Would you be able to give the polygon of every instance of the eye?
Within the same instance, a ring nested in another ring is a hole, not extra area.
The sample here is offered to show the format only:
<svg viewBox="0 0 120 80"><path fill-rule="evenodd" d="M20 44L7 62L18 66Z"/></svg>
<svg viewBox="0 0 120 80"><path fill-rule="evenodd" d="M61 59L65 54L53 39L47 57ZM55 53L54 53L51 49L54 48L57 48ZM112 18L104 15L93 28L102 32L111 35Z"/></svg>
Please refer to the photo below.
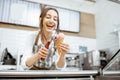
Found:
<svg viewBox="0 0 120 80"><path fill-rule="evenodd" d="M54 20L55 21L57 21L56 17Z"/></svg>
<svg viewBox="0 0 120 80"><path fill-rule="evenodd" d="M45 17L48 19L52 18L51 17L51 15L47 14Z"/></svg>
<svg viewBox="0 0 120 80"><path fill-rule="evenodd" d="M48 19L52 18L50 16L46 16L47 20Z"/></svg>
<svg viewBox="0 0 120 80"><path fill-rule="evenodd" d="M58 18L54 18L54 21L58 21Z"/></svg>

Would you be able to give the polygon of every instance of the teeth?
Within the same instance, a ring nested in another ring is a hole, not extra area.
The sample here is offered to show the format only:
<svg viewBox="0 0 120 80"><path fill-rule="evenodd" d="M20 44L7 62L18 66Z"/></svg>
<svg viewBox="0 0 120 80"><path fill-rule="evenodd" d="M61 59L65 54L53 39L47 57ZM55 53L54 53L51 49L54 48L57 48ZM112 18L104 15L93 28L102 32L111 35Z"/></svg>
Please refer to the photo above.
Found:
<svg viewBox="0 0 120 80"><path fill-rule="evenodd" d="M54 27L51 25L46 25L49 27Z"/></svg>

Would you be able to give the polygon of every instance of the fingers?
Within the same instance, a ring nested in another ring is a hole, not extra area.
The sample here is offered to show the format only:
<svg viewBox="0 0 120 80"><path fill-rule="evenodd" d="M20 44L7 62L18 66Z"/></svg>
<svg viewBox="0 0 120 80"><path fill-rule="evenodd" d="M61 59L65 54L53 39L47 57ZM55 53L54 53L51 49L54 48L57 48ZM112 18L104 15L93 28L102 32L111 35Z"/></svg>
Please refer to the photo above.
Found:
<svg viewBox="0 0 120 80"><path fill-rule="evenodd" d="M60 46L61 49L67 52L67 51L71 50L69 48L69 45L64 43L61 43Z"/></svg>
<svg viewBox="0 0 120 80"><path fill-rule="evenodd" d="M40 48L38 52L40 56L40 58L46 59L45 58L47 57L48 53L48 49L44 47L43 47L41 48Z"/></svg>

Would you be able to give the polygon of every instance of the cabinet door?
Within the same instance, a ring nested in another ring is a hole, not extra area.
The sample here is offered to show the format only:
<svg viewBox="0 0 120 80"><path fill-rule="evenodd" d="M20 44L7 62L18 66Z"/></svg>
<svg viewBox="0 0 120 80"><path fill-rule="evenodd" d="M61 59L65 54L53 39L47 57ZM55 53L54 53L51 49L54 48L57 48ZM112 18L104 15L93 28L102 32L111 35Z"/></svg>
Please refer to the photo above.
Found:
<svg viewBox="0 0 120 80"><path fill-rule="evenodd" d="M93 14L90 14L81 12L80 17L81 15L80 19L81 21L80 22L81 30L79 34L81 36L85 37L96 38L96 34L95 23L95 18Z"/></svg>

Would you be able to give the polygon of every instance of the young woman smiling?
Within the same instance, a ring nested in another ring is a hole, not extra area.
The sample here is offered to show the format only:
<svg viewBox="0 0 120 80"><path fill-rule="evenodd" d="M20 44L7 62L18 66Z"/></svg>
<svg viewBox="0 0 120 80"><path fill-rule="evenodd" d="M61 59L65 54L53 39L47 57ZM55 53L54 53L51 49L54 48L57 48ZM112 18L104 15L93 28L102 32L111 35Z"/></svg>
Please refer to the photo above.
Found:
<svg viewBox="0 0 120 80"><path fill-rule="evenodd" d="M42 12L40 16L40 28L39 37L37 43L36 43L39 47L38 51L33 54L33 53L25 55L25 57L23 54L24 59L23 61L23 65L30 69L30 68L35 67L38 69L60 69L65 68L66 64L65 66L65 56L66 54L69 50L69 45L63 42L64 38L64 34L63 33L59 33L59 15L58 11L54 8L45 8ZM57 34L54 38L53 40L53 32L56 32ZM51 59L46 60L50 55L51 57ZM48 63L45 62L48 61ZM49 67L48 65L49 62ZM51 55L52 53L52 57Z"/></svg>

